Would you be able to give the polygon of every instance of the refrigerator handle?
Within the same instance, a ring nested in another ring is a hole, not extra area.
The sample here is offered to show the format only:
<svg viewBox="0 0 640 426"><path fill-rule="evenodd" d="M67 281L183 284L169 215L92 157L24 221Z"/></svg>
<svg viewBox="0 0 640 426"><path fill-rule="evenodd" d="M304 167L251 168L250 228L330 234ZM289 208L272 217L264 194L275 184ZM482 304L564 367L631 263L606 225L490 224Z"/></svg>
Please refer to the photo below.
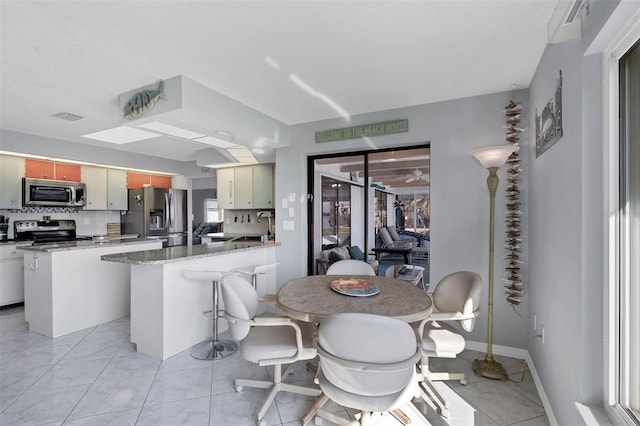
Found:
<svg viewBox="0 0 640 426"><path fill-rule="evenodd" d="M169 207L169 208L170 229L174 229L175 211L176 206L174 204L173 195L172 191L168 193Z"/></svg>
<svg viewBox="0 0 640 426"><path fill-rule="evenodd" d="M164 194L165 202L165 207L164 211L165 221L165 225L167 229L167 232L170 227L170 222L169 209L170 205L169 202L168 193L166 193Z"/></svg>

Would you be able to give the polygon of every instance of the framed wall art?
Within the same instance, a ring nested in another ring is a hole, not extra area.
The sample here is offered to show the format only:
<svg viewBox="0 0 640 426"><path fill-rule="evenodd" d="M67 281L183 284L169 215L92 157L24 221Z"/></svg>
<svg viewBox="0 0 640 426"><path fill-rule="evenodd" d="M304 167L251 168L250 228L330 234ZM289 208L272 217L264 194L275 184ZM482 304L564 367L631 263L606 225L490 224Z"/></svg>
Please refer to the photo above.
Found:
<svg viewBox="0 0 640 426"><path fill-rule="evenodd" d="M536 138L536 158L540 156L561 138L563 134L562 125L562 72L560 69L558 84L555 92L555 96L545 105L539 115L537 108L535 114Z"/></svg>

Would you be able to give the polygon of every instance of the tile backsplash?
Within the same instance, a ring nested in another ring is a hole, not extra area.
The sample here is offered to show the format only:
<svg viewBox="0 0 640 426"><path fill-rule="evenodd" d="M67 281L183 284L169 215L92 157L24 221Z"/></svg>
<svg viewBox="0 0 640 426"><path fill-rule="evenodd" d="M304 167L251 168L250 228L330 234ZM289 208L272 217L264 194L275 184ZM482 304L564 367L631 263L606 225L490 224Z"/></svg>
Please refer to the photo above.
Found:
<svg viewBox="0 0 640 426"><path fill-rule="evenodd" d="M14 239L13 221L17 220L42 219L43 216L49 216L53 219L68 219L75 220L76 224L76 231L77 235L89 236L96 235L107 235L107 223L120 223L120 211L88 211L76 210L72 208L52 207L35 207L16 210L6 210L0 209L0 214L9 218L8 239Z"/></svg>
<svg viewBox="0 0 640 426"><path fill-rule="evenodd" d="M267 233L268 223L267 217L260 220L258 223L257 213L260 211L269 211L267 210L235 210L225 209L224 214L224 233L232 234L262 235ZM274 233L275 221L275 216L271 220L271 232ZM274 214L273 210L270 211Z"/></svg>

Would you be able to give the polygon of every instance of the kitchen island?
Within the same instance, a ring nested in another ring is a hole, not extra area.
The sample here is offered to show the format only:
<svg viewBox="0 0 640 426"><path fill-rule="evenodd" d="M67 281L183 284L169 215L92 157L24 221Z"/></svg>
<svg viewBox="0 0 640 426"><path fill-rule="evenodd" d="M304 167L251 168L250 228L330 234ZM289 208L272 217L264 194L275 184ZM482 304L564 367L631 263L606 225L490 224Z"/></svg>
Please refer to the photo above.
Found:
<svg viewBox="0 0 640 426"><path fill-rule="evenodd" d="M113 254L102 256L102 261L127 265L131 270L131 342L136 344L136 350L141 353L162 359L165 359L211 337L211 317L202 314L212 309L212 283L186 279L183 275L184 270L207 271L230 271L252 265L263 265L275 263L277 244L265 244L253 241L227 241L213 244L170 247L156 250L117 254ZM260 276L258 290L259 294L275 293L276 288L274 271ZM220 333L228 328L226 321L220 319L219 326Z"/></svg>
<svg viewBox="0 0 640 426"><path fill-rule="evenodd" d="M24 292L25 318L31 331L50 337L57 337L117 319L129 316L130 308L130 268L124 265L110 264L101 261L101 256L117 253L152 250L162 248L162 241L141 239L110 239L106 241L78 241L31 246L18 246L24 253Z"/></svg>

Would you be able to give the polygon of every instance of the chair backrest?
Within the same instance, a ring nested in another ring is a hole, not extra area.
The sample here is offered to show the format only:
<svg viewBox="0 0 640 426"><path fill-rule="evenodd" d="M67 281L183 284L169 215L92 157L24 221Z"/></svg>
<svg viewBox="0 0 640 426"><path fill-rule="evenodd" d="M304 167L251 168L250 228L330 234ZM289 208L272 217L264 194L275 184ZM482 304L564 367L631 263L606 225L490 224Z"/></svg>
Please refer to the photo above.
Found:
<svg viewBox="0 0 640 426"><path fill-rule="evenodd" d="M328 275L342 275L346 274L357 275L363 275L376 276L375 272L372 266L367 263L363 261L352 259L344 259L336 262L330 265L326 273Z"/></svg>
<svg viewBox="0 0 640 426"><path fill-rule="evenodd" d="M394 241L400 241L401 239L401 238L396 228L392 226L387 226L386 228L388 232L393 240Z"/></svg>
<svg viewBox="0 0 640 426"><path fill-rule="evenodd" d="M387 228L383 227L382 227L378 229L378 234L380 237L384 245L388 246L392 246L394 242L394 240L390 234Z"/></svg>
<svg viewBox="0 0 640 426"><path fill-rule="evenodd" d="M244 321L235 323L229 322L229 328L233 339L239 341L245 338L250 331L251 325L245 321L249 321L253 319L258 312L259 298L257 292L247 280L237 275L230 274L223 277L221 281L222 300L224 305L225 313L231 317Z"/></svg>
<svg viewBox="0 0 640 426"><path fill-rule="evenodd" d="M378 315L358 313L344 313L334 315L322 321L319 327L318 338L318 351L322 372L326 379L341 389L358 395L373 396L389 395L398 392L408 386L415 370L415 364L420 356L414 331L408 324L398 319Z"/></svg>
<svg viewBox="0 0 640 426"><path fill-rule="evenodd" d="M449 274L440 280L435 287L433 294L433 302L435 309L439 312L459 312L463 314L471 314L477 311L479 306L482 287L482 281L480 277L477 273L469 271L458 271ZM473 330L475 322L475 316L471 318L459 321L464 330L469 331Z"/></svg>

